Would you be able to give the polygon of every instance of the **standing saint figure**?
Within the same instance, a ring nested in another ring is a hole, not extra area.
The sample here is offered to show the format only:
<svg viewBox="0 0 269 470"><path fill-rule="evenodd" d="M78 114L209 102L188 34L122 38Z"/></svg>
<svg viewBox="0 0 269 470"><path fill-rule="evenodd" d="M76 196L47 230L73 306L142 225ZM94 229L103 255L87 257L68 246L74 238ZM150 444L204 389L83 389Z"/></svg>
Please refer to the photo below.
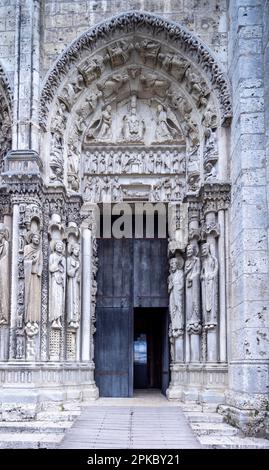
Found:
<svg viewBox="0 0 269 470"><path fill-rule="evenodd" d="M65 286L66 268L66 264L64 254L64 245L61 240L57 240L52 242L52 252L49 258L49 271L50 275L49 290L50 294L49 303L49 319L52 324L52 328L62 328L61 319L64 313L65 303Z"/></svg>
<svg viewBox="0 0 269 470"><path fill-rule="evenodd" d="M8 324L9 310L9 240L9 232L6 226L2 223L0 223L0 325Z"/></svg>
<svg viewBox="0 0 269 470"><path fill-rule="evenodd" d="M170 261L170 273L168 279L169 304L169 308L171 320L171 324L172 336L175 338L182 335L183 331L184 323L183 309L184 287L184 273L183 269L184 261L182 257L177 258L172 258Z"/></svg>
<svg viewBox="0 0 269 470"><path fill-rule="evenodd" d="M28 238L29 244L26 245L24 249L24 265L25 287L25 323L30 327L33 323L33 326L37 327L40 320L41 300L41 277L43 266L43 261L42 250L40 246L41 239L39 232L30 232Z"/></svg>
<svg viewBox="0 0 269 470"><path fill-rule="evenodd" d="M218 294L218 262L216 257L211 254L211 249L209 243L204 243L202 247L202 266L201 273L202 295L203 317L203 321L205 326L210 327L217 325L217 316Z"/></svg>
<svg viewBox="0 0 269 470"><path fill-rule="evenodd" d="M78 328L79 324L80 316L80 270L79 272L80 264L80 247L78 243L72 243L69 250L69 255L67 258L67 319L69 327Z"/></svg>
<svg viewBox="0 0 269 470"><path fill-rule="evenodd" d="M201 266L200 260L198 256L196 256L195 249L194 245L188 244L186 252L187 258L185 264L186 295L186 312L187 330L189 324L195 324L199 325L200 305L200 270Z"/></svg>

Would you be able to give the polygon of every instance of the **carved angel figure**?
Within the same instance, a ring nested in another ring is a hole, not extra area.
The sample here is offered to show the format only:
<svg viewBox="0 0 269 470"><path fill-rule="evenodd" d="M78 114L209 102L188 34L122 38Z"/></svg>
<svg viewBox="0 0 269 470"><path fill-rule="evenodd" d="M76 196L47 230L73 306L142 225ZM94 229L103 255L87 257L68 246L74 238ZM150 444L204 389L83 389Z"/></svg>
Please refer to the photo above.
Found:
<svg viewBox="0 0 269 470"><path fill-rule="evenodd" d="M57 240L52 242L52 252L49 258L49 271L50 275L49 290L49 319L52 324L52 328L62 328L61 319L64 313L65 303L65 287L66 265L64 254L64 245L61 240Z"/></svg>
<svg viewBox="0 0 269 470"><path fill-rule="evenodd" d="M0 326L8 323L9 309L9 232L6 226L2 223L0 223Z"/></svg>
<svg viewBox="0 0 269 470"><path fill-rule="evenodd" d="M184 273L183 269L184 261L182 257L177 258L172 258L170 261L170 273L168 279L169 305L169 309L171 321L171 325L172 335L175 338L182 335L183 331L184 324L183 309L184 285Z"/></svg>
<svg viewBox="0 0 269 470"><path fill-rule="evenodd" d="M86 142L95 139L99 141L108 140L112 137L111 133L112 117L112 109L110 105L107 105L102 111L100 116L91 123L87 131L85 139Z"/></svg>
<svg viewBox="0 0 269 470"><path fill-rule="evenodd" d="M39 232L31 232L28 237L29 242L24 249L24 265L25 287L25 321L26 325L29 323L38 324L40 320L41 300L41 277L43 266L43 261L42 250L40 244L41 240Z"/></svg>
<svg viewBox="0 0 269 470"><path fill-rule="evenodd" d="M170 142L176 139L182 139L182 133L175 116L168 108L167 112L160 103L157 107L157 119L155 135L156 141L160 143L163 142Z"/></svg>

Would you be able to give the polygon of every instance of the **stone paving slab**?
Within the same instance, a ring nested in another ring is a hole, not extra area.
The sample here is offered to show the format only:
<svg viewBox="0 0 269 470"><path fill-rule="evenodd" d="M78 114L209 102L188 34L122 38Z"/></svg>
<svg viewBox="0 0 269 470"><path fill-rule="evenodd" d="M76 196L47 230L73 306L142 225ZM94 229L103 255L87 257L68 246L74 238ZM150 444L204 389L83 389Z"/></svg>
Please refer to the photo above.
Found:
<svg viewBox="0 0 269 470"><path fill-rule="evenodd" d="M117 407L111 406L111 400L104 400L107 404L102 403L97 405L92 404L88 407L83 409L81 415L70 429L66 433L64 438L58 447L63 449L78 448L144 448L164 449L169 448L200 448L201 445L189 425L180 407L168 403L165 398L156 400L157 406L151 406L146 402L141 409L142 404L128 406L127 400L133 404L133 399L115 399L117 403ZM121 401L121 407L118 406Z"/></svg>

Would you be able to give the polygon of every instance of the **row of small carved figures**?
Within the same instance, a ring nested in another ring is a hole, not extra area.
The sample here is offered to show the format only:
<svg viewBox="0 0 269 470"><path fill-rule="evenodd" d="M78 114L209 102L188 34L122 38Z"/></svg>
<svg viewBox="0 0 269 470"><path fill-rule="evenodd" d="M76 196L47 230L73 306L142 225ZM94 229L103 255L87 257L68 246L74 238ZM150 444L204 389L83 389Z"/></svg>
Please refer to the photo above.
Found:
<svg viewBox="0 0 269 470"><path fill-rule="evenodd" d="M163 155L160 151L155 155L152 153L148 155L143 154L139 155L135 154L129 155L118 153L108 155L104 152L100 154L96 152L91 156L87 151L85 165L85 173L133 173L131 172L140 173L170 173L185 172L185 156L180 154L176 151L172 153L166 151Z"/></svg>
<svg viewBox="0 0 269 470"><path fill-rule="evenodd" d="M115 178L103 177L105 178L97 177L89 177L84 180L84 199L94 202L103 200L110 196L114 200L121 200L126 194L127 197L132 188L122 188L117 175ZM157 201L166 200L180 200L182 197L182 193L184 186L183 180L178 176L175 177L159 179L149 191L149 197ZM144 190L142 194L146 194Z"/></svg>

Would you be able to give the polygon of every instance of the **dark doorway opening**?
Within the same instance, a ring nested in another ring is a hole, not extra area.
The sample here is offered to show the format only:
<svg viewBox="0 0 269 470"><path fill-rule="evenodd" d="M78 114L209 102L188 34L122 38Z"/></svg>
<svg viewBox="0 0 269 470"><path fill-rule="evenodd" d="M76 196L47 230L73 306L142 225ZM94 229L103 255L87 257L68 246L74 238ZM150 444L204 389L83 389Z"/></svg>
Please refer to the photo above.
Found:
<svg viewBox="0 0 269 470"><path fill-rule="evenodd" d="M168 377L168 343L168 335L166 335L167 309L163 308L134 308L134 315L134 389L142 389L153 388L166 389L168 385L166 378Z"/></svg>
<svg viewBox="0 0 269 470"><path fill-rule="evenodd" d="M134 383L134 329L142 335L140 341L142 349L148 348L147 366L149 372L146 372L143 388L160 388L164 394L169 384L168 307L169 303L167 285L168 272L167 253L167 238L158 238L156 232L153 238L99 238L98 243L98 257L96 321L96 331L94 344L95 370L96 383L99 389L100 396L123 397L129 397L133 395L133 388L137 386L137 377Z"/></svg>

